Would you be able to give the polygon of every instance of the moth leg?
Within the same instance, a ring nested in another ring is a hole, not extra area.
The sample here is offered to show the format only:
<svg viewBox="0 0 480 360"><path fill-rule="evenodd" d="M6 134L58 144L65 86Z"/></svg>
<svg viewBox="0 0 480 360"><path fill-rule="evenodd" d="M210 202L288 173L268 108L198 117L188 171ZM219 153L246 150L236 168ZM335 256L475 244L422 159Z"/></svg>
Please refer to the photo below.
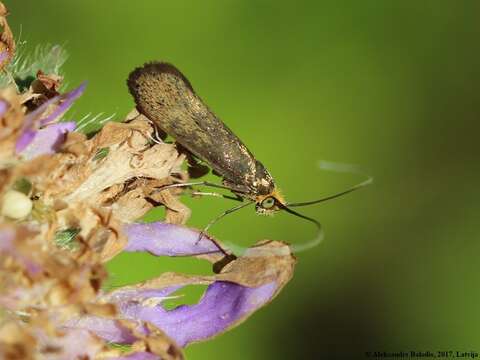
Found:
<svg viewBox="0 0 480 360"><path fill-rule="evenodd" d="M230 259L233 257L235 260L236 258L236 256L228 252L214 239L209 237L207 239L215 245L220 252L224 255L225 255L225 258ZM201 235L195 244L195 245L199 245L198 244L201 239L201 236L205 235L203 233L199 234Z"/></svg>
<svg viewBox="0 0 480 360"><path fill-rule="evenodd" d="M223 189L232 191L232 188L229 187L224 185L212 183L207 181L200 181L198 182L180 183L168 185L162 187L157 190L158 191L163 191L167 189L180 187L201 186L205 186Z"/></svg>
<svg viewBox="0 0 480 360"><path fill-rule="evenodd" d="M254 202L250 201L246 203L243 203L233 208L227 210L222 213L208 223L206 227L202 230L197 241L197 243L201 241L202 237L206 234L210 227L212 226L221 219L225 216L236 211L241 209L253 203Z"/></svg>
<svg viewBox="0 0 480 360"><path fill-rule="evenodd" d="M203 181L199 182L181 183L167 185L162 187L156 190L159 192L172 188L176 188L196 186L207 186L229 190L231 191L231 188L223 185L207 182L209 181ZM205 234L208 229L217 221L222 217L232 212L245 206L250 204L252 202L249 202L241 205L226 211L220 216L210 223L207 226L200 234L196 244L198 244ZM222 197L243 202L243 198L236 193L234 198L234 196L223 195L218 193L200 193L199 191L199 195L214 196L218 196L212 194L217 194ZM228 259L237 258L232 254L230 254L226 251L213 239L209 237L209 239Z"/></svg>
<svg viewBox="0 0 480 360"><path fill-rule="evenodd" d="M220 197L224 197L225 195L215 192L206 192L194 191L190 194L193 196L207 196Z"/></svg>
<svg viewBox="0 0 480 360"><path fill-rule="evenodd" d="M243 202L243 198L237 195L236 197L222 194L215 192L206 192L194 191L190 194L193 196L208 196L219 197L236 201Z"/></svg>

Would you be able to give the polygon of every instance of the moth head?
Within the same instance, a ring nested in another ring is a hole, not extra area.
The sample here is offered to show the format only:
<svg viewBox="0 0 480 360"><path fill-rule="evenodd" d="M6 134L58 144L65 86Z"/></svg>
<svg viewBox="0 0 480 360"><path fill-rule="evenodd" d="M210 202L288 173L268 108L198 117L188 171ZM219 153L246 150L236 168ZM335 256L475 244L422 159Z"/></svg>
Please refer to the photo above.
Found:
<svg viewBox="0 0 480 360"><path fill-rule="evenodd" d="M276 188L272 193L265 195L257 196L255 199L256 212L261 215L272 215L277 211L282 210L285 206L285 201L283 197Z"/></svg>

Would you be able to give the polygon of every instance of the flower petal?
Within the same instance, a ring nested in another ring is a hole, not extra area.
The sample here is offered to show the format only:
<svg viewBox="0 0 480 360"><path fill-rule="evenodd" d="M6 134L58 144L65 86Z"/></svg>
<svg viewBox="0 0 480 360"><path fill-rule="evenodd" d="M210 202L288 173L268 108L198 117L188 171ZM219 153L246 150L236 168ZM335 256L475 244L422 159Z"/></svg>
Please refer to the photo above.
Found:
<svg viewBox="0 0 480 360"><path fill-rule="evenodd" d="M68 93L64 94L60 96L60 100L62 100L61 104L47 117L40 120L40 125L43 126L50 123L58 120L71 106L76 99L81 96L86 86L86 81L77 88Z"/></svg>
<svg viewBox="0 0 480 360"><path fill-rule="evenodd" d="M160 328L183 348L190 343L204 340L224 332L238 321L249 315L268 302L273 296L277 290L278 285L274 282L255 288L250 288L230 282L217 281L210 285L199 303L192 305L183 305L171 310L164 309L161 305L153 306L146 306L142 303L136 302L119 303L121 314L127 318L148 321Z"/></svg>
<svg viewBox="0 0 480 360"><path fill-rule="evenodd" d="M171 310L164 309L160 302L150 300L155 299L153 290L138 290L134 295L135 300L127 299L120 295L121 291L115 292L115 296L107 300L116 303L119 310L120 318L138 321L148 321L164 331L168 337L174 340L179 346L183 347L191 343L206 340L221 333L238 324L272 299L283 285L275 281L255 288L251 288L230 282L217 281L209 286L199 303L192 305L183 305ZM134 339L114 320L101 318L93 316L87 316L66 325L89 330L107 341L123 343L132 343Z"/></svg>
<svg viewBox="0 0 480 360"><path fill-rule="evenodd" d="M220 253L219 249L208 235L204 234L199 242L199 232L183 226L159 222L139 224L138 223L126 225L124 230L128 238L128 244L124 251L131 252L138 252L145 251L158 256L183 256L213 253Z"/></svg>
<svg viewBox="0 0 480 360"><path fill-rule="evenodd" d="M19 153L25 149L33 140L37 133L37 131L32 129L33 128L25 128L22 132L18 139L17 139L15 147L16 152Z"/></svg>
<svg viewBox="0 0 480 360"><path fill-rule="evenodd" d="M38 131L38 126L44 126L53 122L58 121L61 116L69 109L75 99L77 99L83 92L87 83L83 83L77 88L68 93L57 96L47 101L39 107L27 115L25 118L22 132L17 140L15 148L17 153L21 153L34 139ZM49 106L56 104L56 103L60 103L56 109L51 114L40 120L41 115L46 111Z"/></svg>
<svg viewBox="0 0 480 360"><path fill-rule="evenodd" d="M76 127L76 122L61 122L63 123L52 124L37 131L32 138L30 138L27 146L20 153L24 159L29 160L44 154L51 154L55 153L64 141L66 133L73 131Z"/></svg>
<svg viewBox="0 0 480 360"><path fill-rule="evenodd" d="M124 327L118 322L116 320L87 315L77 319L71 319L64 324L66 328L70 328L85 329L94 332L97 336L110 342L126 344L131 344L138 339L132 335L131 331Z"/></svg>

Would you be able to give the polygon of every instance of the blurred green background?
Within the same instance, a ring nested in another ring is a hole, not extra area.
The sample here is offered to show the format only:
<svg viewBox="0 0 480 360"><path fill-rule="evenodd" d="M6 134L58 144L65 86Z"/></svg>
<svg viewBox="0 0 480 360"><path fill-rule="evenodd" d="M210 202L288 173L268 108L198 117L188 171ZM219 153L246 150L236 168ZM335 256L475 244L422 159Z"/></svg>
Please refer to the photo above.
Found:
<svg viewBox="0 0 480 360"><path fill-rule="evenodd" d="M480 248L478 221L480 209L479 183L480 55L480 1L472 0L256 1L213 0L195 1L100 1L6 0L14 32L20 31L30 50L40 43L65 43L70 57L64 68L70 87L88 79L88 90L75 106L75 115L104 112L120 119L134 106L124 83L128 72L148 60L161 59L174 63L187 75L202 98L232 128L272 173L289 201L302 201L333 193L361 180L358 176L321 171L318 166L319 159L357 164L375 176L374 186L328 203L302 209L305 214L320 219L327 233L322 245L300 254L294 279L271 305L265 307L241 326L209 342L194 345L185 350L189 359L335 359L339 358L362 359L366 351L455 350L480 352L480 338L478 333L480 294L478 263ZM220 239L246 246L266 237L299 244L313 238L314 227L285 213L271 218L257 217L250 207L219 222L210 232ZM206 264L186 259L168 259L134 254L120 256L110 264L113 286L153 277L166 270L200 272L209 270ZM190 224L202 228L212 217L235 204L217 198L184 199L194 212Z"/></svg>

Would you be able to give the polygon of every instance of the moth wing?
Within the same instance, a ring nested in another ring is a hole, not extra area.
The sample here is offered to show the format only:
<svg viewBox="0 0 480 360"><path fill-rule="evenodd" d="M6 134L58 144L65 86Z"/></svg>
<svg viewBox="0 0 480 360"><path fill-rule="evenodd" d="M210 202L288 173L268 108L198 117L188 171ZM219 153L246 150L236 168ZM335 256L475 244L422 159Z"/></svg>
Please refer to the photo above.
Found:
<svg viewBox="0 0 480 360"><path fill-rule="evenodd" d="M172 64L153 62L136 69L129 76L127 83L139 111L148 118L156 123L159 127L196 156L209 164L215 171L223 176L225 181L242 192L248 192L254 189L254 182L258 164L253 155L241 141L203 102L194 91L188 79Z"/></svg>

